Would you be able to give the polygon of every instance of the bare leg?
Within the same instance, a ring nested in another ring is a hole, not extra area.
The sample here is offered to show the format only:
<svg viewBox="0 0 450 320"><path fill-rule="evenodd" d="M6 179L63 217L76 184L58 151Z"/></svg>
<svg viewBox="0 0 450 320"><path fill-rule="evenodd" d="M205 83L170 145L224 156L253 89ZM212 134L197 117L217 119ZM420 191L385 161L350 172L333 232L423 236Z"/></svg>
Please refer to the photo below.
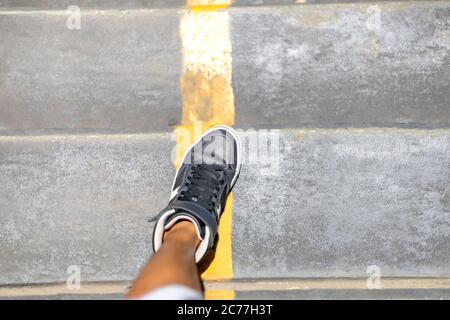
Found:
<svg viewBox="0 0 450 320"><path fill-rule="evenodd" d="M189 221L179 221L170 229L164 234L164 241L160 249L154 255L143 269L130 290L127 295L128 298L137 298L157 288L169 285L184 285L200 292L203 290L195 261L195 251L200 241L197 235L195 226Z"/></svg>

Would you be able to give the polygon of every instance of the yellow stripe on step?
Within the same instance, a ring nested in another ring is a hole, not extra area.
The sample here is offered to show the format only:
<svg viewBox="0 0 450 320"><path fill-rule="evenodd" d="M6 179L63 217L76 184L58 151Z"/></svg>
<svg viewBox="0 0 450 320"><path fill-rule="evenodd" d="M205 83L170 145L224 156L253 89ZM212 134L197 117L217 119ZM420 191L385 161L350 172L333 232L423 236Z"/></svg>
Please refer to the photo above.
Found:
<svg viewBox="0 0 450 320"><path fill-rule="evenodd" d="M231 0L188 0L187 5L190 9L182 14L180 24L180 35L182 43L183 65L183 72L180 82L183 104L181 125L175 129L177 145L175 161L175 167L179 166L185 151L202 133L212 126L221 124L233 126L235 118L234 97L231 83L232 75L232 67L229 12L225 10L231 4ZM214 259L202 275L203 280L224 280L233 278L232 259L232 206L233 198L232 193L228 199L218 228L219 238ZM218 291L213 293L205 293L206 298L221 299L234 299L234 292Z"/></svg>
<svg viewBox="0 0 450 320"><path fill-rule="evenodd" d="M193 12L210 12L227 9L230 6L228 5L193 5L188 8Z"/></svg>
<svg viewBox="0 0 450 320"><path fill-rule="evenodd" d="M234 300L235 298L235 291L233 290L206 290L204 295L206 300Z"/></svg>
<svg viewBox="0 0 450 320"><path fill-rule="evenodd" d="M202 6L209 7L220 6L224 6L229 7L232 3L234 1L228 0L187 0L187 6L189 7Z"/></svg>

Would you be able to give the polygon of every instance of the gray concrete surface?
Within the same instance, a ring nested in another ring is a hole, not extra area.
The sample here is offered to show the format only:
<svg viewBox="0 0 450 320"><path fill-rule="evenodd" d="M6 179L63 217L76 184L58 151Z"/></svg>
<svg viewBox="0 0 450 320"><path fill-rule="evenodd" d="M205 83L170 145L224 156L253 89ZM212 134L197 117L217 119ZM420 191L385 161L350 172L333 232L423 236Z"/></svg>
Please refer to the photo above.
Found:
<svg viewBox="0 0 450 320"><path fill-rule="evenodd" d="M366 22L371 14L367 4L352 4L309 6L241 7L231 9L231 35L233 50L233 84L235 97L237 126L242 127L296 128L300 126L311 127L368 127L372 126L438 128L450 126L450 57L450 2L379 3L381 21L380 30L367 29ZM182 54L180 50L179 27L180 9L97 12L93 10L84 12L81 30L67 30L65 12L17 13L0 12L0 71L0 130L81 129L107 129L125 131L155 132L168 131L180 121L181 107L179 88Z"/></svg>
<svg viewBox="0 0 450 320"><path fill-rule="evenodd" d="M378 290L365 290L331 289L327 290L323 289L315 290L295 290L259 291L235 291L235 300L412 300L450 300L450 290L442 289L428 289ZM124 300L123 294L57 294L59 295L39 296L4 297L0 296L0 300Z"/></svg>
<svg viewBox="0 0 450 320"><path fill-rule="evenodd" d="M19 296L9 297L8 296L4 297L0 296L0 300L124 300L124 294L57 294L59 295L37 296L25 296L17 297Z"/></svg>
<svg viewBox="0 0 450 320"><path fill-rule="evenodd" d="M247 10L236 10L232 16L234 86L237 108L237 126L250 127L256 124L268 127L368 127L372 126L419 127L449 127L450 121L450 56L450 2L427 2L419 3L377 3L380 13L380 28L367 28L368 18L371 14L367 4L265 8Z"/></svg>
<svg viewBox="0 0 450 320"><path fill-rule="evenodd" d="M67 268L72 265L80 266L82 281L128 280L135 276L138 269L148 257L151 250L151 231L147 218L165 206L173 177L173 169L170 159L171 146L168 135L155 134L139 136L82 136L0 137L0 174L2 187L0 191L0 284L18 284L52 282L65 282Z"/></svg>
<svg viewBox="0 0 450 320"><path fill-rule="evenodd" d="M181 57L178 29L179 18L175 11L160 10L131 13L111 12L103 14L88 14L82 17L82 30L70 30L66 28L67 16L58 14L4 15L0 12L0 37L2 41L0 48L0 101L0 129L123 129L129 131L170 131L170 125L178 122L181 115L181 100L179 92L179 80L181 65Z"/></svg>
<svg viewBox="0 0 450 320"><path fill-rule="evenodd" d="M366 277L368 265L379 265L382 276L413 277L450 277L450 130L450 114L450 1L444 1L378 3L381 12L380 29L367 29L368 4L355 4L257 7L238 7L230 10L234 90L238 128L315 128L358 127L363 129L281 129L280 152L265 163L245 164L235 191L233 230L233 263L235 278ZM59 9L65 1L0 1L0 180L0 285L57 282L65 282L69 265L81 267L82 282L131 280L151 253L151 225L145 221L165 205L174 171L169 157L173 146L169 133L181 118L180 82L182 54L179 40L179 1L79 1L86 8L104 8L172 6L163 10L83 10L81 30L67 30L64 11L22 12L20 8ZM383 292L315 290L285 293L285 297L383 297ZM447 298L448 290L420 291L388 291L387 297ZM262 299L271 295L262 289L242 296ZM377 129L372 126L426 128L434 130ZM244 0L236 5L260 3ZM285 3L267 0L266 4Z"/></svg>
<svg viewBox="0 0 450 320"><path fill-rule="evenodd" d="M20 8L21 9L65 9L71 5L77 5L83 8L104 9L119 8L117 9L144 8L161 8L182 7L186 5L187 0L0 0L0 7L12 9ZM303 1L293 0L233 0L233 6L288 5L299 4ZM304 3L313 4L328 3L371 2L367 0L305 0ZM391 1L393 0L378 0L378 2ZM399 0L403 2L407 0Z"/></svg>
<svg viewBox="0 0 450 320"><path fill-rule="evenodd" d="M185 5L187 1L181 0L0 0L0 7L11 9L42 9L65 10L68 6L75 5L79 6L82 9L123 9L150 8L179 7Z"/></svg>
<svg viewBox="0 0 450 320"><path fill-rule="evenodd" d="M450 276L450 131L423 131L366 129L362 130L296 130L284 132L281 137L282 145L278 170L276 165L277 156L270 161L275 174L266 176L267 170L262 171L260 166L248 165L242 169L240 180L236 183L233 228L233 254L234 276L238 278L309 277L365 277L368 265L378 265L383 276Z"/></svg>
<svg viewBox="0 0 450 320"><path fill-rule="evenodd" d="M357 130L282 130L279 171L261 170L262 165L245 163L236 187L233 215L233 267L236 278L330 277L337 276L366 277L366 267L374 264L380 266L382 276L450 276L450 190L448 182L450 175L450 132L446 130L365 129ZM0 136L0 175L3 179L0 194L0 284L65 282L69 265L80 265L82 281L112 281L132 279L151 252L151 226L145 221L165 205L173 174L170 153L173 145L167 133L141 135L55 135L35 137ZM272 170L276 161L275 156L271 160Z"/></svg>
<svg viewBox="0 0 450 320"><path fill-rule="evenodd" d="M238 300L318 300L411 300L450 300L450 290L442 289L418 289L390 290L366 290L328 289L317 289L315 290L298 290L264 291L236 291L236 298Z"/></svg>

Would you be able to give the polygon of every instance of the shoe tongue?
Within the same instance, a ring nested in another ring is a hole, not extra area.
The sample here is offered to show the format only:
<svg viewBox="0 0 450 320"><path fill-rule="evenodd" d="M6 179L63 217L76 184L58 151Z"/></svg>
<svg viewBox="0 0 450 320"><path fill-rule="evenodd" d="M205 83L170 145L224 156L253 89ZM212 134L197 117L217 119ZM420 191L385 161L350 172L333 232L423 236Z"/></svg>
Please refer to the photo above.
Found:
<svg viewBox="0 0 450 320"><path fill-rule="evenodd" d="M221 178L222 174L221 168L217 165L210 165L212 166L204 165L199 165L199 167L193 170L198 174L197 178L199 178L199 176L203 178L212 179L213 181L218 180Z"/></svg>
<svg viewBox="0 0 450 320"><path fill-rule="evenodd" d="M194 148L192 153L193 161L192 163L199 164L205 164L209 165L214 164L223 165L230 162L226 160L227 154L226 141L224 137L220 136L214 136L209 138L212 140L204 140L203 143Z"/></svg>

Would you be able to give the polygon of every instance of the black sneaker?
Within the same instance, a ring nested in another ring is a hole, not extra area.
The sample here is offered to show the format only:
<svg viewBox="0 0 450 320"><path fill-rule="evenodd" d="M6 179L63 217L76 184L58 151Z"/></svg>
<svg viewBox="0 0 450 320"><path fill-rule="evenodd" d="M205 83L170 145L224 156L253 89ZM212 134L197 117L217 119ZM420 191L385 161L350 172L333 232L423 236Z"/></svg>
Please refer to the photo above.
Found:
<svg viewBox="0 0 450 320"><path fill-rule="evenodd" d="M238 136L232 128L225 126L217 126L210 129L195 143L186 151L182 164L177 172L173 183L171 195L168 204L157 217L153 237L153 246L155 253L162 244L164 232L180 220L189 220L195 225L201 242L197 249L195 256L197 263L204 257L208 249L213 247L217 232L219 218L225 206L227 197L234 185L239 175L241 164L241 148Z"/></svg>

